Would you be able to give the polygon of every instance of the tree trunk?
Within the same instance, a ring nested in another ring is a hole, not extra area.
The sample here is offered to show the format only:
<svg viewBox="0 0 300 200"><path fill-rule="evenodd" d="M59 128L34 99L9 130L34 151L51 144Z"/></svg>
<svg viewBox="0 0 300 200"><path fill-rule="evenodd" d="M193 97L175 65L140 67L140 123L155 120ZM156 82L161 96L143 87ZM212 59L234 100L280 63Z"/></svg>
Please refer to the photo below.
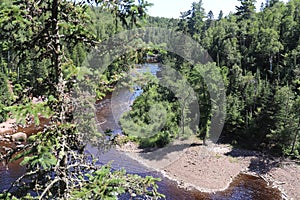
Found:
<svg viewBox="0 0 300 200"><path fill-rule="evenodd" d="M54 50L52 60L53 65L54 69L55 83L58 84L59 80L60 73L61 57L60 39L58 22L59 18L58 20L58 0L53 0L52 5L52 35L54 38L53 46Z"/></svg>
<svg viewBox="0 0 300 200"><path fill-rule="evenodd" d="M273 56L270 56L269 58L270 68L271 73L273 70Z"/></svg>
<svg viewBox="0 0 300 200"><path fill-rule="evenodd" d="M298 126L297 127L295 136L293 141L292 148L290 154L294 154L293 153L295 149L296 144L298 137L298 136L300 132L300 120L299 118Z"/></svg>

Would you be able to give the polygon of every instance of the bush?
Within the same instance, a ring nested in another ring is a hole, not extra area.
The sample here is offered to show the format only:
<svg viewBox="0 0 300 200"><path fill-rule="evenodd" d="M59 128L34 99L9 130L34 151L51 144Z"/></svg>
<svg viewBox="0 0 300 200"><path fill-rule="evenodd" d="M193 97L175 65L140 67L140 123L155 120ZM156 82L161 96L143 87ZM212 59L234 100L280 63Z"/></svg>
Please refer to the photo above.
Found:
<svg viewBox="0 0 300 200"><path fill-rule="evenodd" d="M152 148L156 147L161 148L169 144L170 140L169 134L164 132L161 132L149 138L139 138L138 140L140 149L141 148Z"/></svg>
<svg viewBox="0 0 300 200"><path fill-rule="evenodd" d="M5 109L4 111L5 106L5 104L4 106L1 102L0 105L0 123L1 123L7 120L8 113Z"/></svg>

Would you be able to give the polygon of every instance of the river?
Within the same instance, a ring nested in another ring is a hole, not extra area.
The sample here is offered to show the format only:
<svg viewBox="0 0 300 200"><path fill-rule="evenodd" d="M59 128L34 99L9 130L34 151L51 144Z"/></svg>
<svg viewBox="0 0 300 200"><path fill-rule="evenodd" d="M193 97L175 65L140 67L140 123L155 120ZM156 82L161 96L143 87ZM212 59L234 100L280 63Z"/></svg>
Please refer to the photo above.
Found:
<svg viewBox="0 0 300 200"><path fill-rule="evenodd" d="M138 174L142 176L151 175L155 177L160 177L163 181L158 182L159 188L159 192L166 195L166 199L175 200L213 199L216 200L222 199L223 200L242 200L281 199L280 192L276 189L271 188L263 179L248 175L242 174L235 178L228 189L222 192L210 193L204 193L197 191L187 191L178 187L176 182L170 180L164 177L159 173L149 169L121 152L116 150L113 148L106 152L100 152L97 148L90 145L87 145L86 151L94 155L99 158L98 164L105 164L112 161L112 168L115 170L125 168L128 173ZM132 102L142 91L140 87L135 87L135 91L130 91L122 88L118 94L121 99L123 98L128 104L126 105L124 110L119 110L120 113L115 113L114 107L110 105L115 102L113 95L97 104L97 115L98 121L106 123L101 123L101 130L110 129L117 133L121 132L117 121L114 120L119 118L115 116L129 109ZM19 162L10 163L8 169L1 165L0 166L0 192L8 188L10 184L20 176L25 173L25 169L19 165ZM136 71L142 72L149 71L155 75L159 69L158 64L147 64ZM125 195L118 198L126 200L129 198ZM201 181L201 177L199 177L199 181Z"/></svg>

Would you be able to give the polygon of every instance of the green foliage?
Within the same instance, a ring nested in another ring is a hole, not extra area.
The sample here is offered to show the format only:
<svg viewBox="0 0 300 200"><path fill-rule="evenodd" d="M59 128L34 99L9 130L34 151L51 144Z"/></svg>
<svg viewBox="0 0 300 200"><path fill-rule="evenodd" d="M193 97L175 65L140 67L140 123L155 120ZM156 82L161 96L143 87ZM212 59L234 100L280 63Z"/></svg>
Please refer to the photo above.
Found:
<svg viewBox="0 0 300 200"><path fill-rule="evenodd" d="M240 6L236 6L237 12L236 14L240 16L241 16L242 19L250 19L254 13L255 11L255 4L256 0L238 0L240 1L242 5Z"/></svg>
<svg viewBox="0 0 300 200"><path fill-rule="evenodd" d="M169 143L170 137L174 137L178 136L179 122L180 115L178 117L179 110L179 106L173 93L169 90L160 86L156 82L157 80L153 79L154 82L150 82L142 88L144 93L137 97L132 106L132 110L126 113L124 113L120 120L122 127L124 133L130 136L136 137L142 147L152 147L157 146L161 147Z"/></svg>
<svg viewBox="0 0 300 200"><path fill-rule="evenodd" d="M178 23L179 23L179 19L169 18L156 17L148 16L147 19L147 24L151 24L151 26L156 27L166 28L169 29L175 29Z"/></svg>
<svg viewBox="0 0 300 200"><path fill-rule="evenodd" d="M116 171L112 172L109 165L106 166L102 166L99 170L95 171L91 174L86 174L87 180L86 178L84 183L80 190L76 189L72 192L70 199L118 199L118 196L127 192L133 197L138 196L150 197L154 199L158 199L165 196L157 193L157 187L155 186L155 182L160 180L160 179L149 177L143 178L137 175L126 174L125 170ZM147 192L147 188L154 186L154 192L148 191ZM138 187L131 187L135 185ZM142 195L146 193L146 196Z"/></svg>
<svg viewBox="0 0 300 200"><path fill-rule="evenodd" d="M299 40L299 17L296 10L300 8L299 0L292 0L285 4L279 1L269 1L261 11L256 13L253 0L240 0L241 5L236 7L237 12L214 21L207 19L206 24L213 24L202 30L203 38L199 41L208 51L217 65L222 69L226 88L227 104L226 121L222 136L223 141L234 143L247 148L269 150L287 155L296 156L299 144L298 117L300 112L295 108L297 97L299 93ZM205 114L200 121L200 133L209 123L208 117L211 112L205 92L205 83L198 78L199 74L190 67L177 62L190 80L199 95L200 107ZM179 29L195 38L195 33L200 29L188 25L195 21L191 15L192 10L182 13L182 19L178 24ZM200 26L204 23L199 21L196 25ZM287 84L289 89L285 89Z"/></svg>
<svg viewBox="0 0 300 200"><path fill-rule="evenodd" d="M240 0L242 6L237 6L237 12L224 17L221 15L218 20L214 20L211 13L205 22L205 16L201 1L193 3L191 9L183 13L177 25L177 29L190 36L202 44L212 57L222 74L226 89L227 104L226 121L222 136L222 141L233 143L243 147L254 149L267 150L286 155L297 157L299 150L299 110L297 109L300 84L299 83L300 73L299 69L300 55L299 47L300 19L297 12L300 8L299 0L293 0L285 3L278 1L269 1L259 12L255 12L254 0ZM201 135L206 134L210 128L210 115L215 108L210 100L206 84L200 74L207 73L204 66L192 66L184 63L183 59L171 53L161 56L162 62L173 67L181 72L188 80L197 94L201 116L197 132ZM151 105L152 101L148 102L144 96L143 100L138 107L134 107L128 120L122 123L128 123L132 126L137 122L142 127L148 127L140 121L147 121L147 117L140 113L148 112L146 104ZM150 22L166 27L169 22L165 19L152 18ZM180 114L180 109L174 113L179 122L182 117L188 116L188 112ZM151 146L157 135L144 143ZM140 129L134 129L138 133L147 133ZM174 123L171 127L178 127L178 124ZM144 93L148 93L145 88ZM139 97L135 102L139 102ZM186 51L183 47L182 52ZM181 129L177 128L175 132Z"/></svg>
<svg viewBox="0 0 300 200"><path fill-rule="evenodd" d="M272 133L268 136L274 145L273 148L278 151L278 153L282 152L287 155L298 154L297 149L299 129L299 124L300 120L299 113L299 107L298 103L294 94L288 86L287 86L277 88L275 96L275 107L277 108L274 114L275 119L276 123L275 129L270 132Z"/></svg>
<svg viewBox="0 0 300 200"><path fill-rule="evenodd" d="M138 4L133 1L88 1L92 3L99 3L99 7L91 7L78 1L74 2L58 0L45 1L22 0L18 1L0 1L0 121L6 120L8 112L24 123L25 117L34 116L35 123L39 125L39 114L49 118L52 123L39 133L29 138L29 143L22 149L0 157L1 160L24 158L22 164L27 166L28 172L16 182L7 193L0 194L0 198L13 199L13 195L9 193L16 188L32 191L41 198L87 199L100 198L116 199L118 195L127 192L134 196L162 197L157 191L156 179L149 177L143 178L120 171L112 171L109 166L97 167L89 159L84 152L85 139L89 139L99 145L100 135L95 135L95 127L86 126L76 127L73 120L71 101L69 97L76 87L76 80L84 80L87 87L100 99L113 90L113 86L137 63L144 61L145 54L155 52L164 64L168 64L182 73L188 82L181 81L163 80L171 86L173 92L159 85L157 79L147 84L143 84L143 94L136 99L132 106L132 110L122 116L121 123L125 133L132 139L138 141L141 147L162 147L178 136L194 133L205 139L211 128L211 114L223 108L207 91L217 92L218 83L217 76L208 69L217 66L225 84L227 100L226 122L222 137L224 141L244 147L273 151L278 154L299 158L300 146L300 89L300 72L299 68L300 56L299 38L300 34L299 0L292 0L285 4L277 0L271 1L259 12L255 13L254 0L241 0L236 13L224 17L221 12L217 21L210 11L207 20L201 1L193 3L191 9L182 13L181 20L152 17L147 18L147 22L160 27L177 29L190 36L201 44L209 53L216 62L205 65L192 65L185 62L179 56L163 51L165 45L140 44L141 50L131 52L115 60L104 74L94 68L82 67L82 63L87 59L90 47L101 41L126 28L138 27L146 23L143 19L146 7L151 5L144 1ZM198 127L184 127L196 117L191 114L186 97L192 94L183 85L190 84L195 92L201 114ZM33 104L26 97L44 95L48 98L47 102ZM93 118L93 112L89 112L85 106L80 113L84 119ZM89 77L101 74L100 79L93 85ZM206 83L202 74L210 75L211 83ZM171 71L165 71L165 77L173 77ZM32 182L24 186L24 178L29 178ZM28 194L23 193L24 199L35 199ZM184 54L190 52L190 49L181 48ZM78 100L89 101L84 96ZM80 123L86 125L87 120Z"/></svg>
<svg viewBox="0 0 300 200"><path fill-rule="evenodd" d="M39 117L42 113L44 117L49 118L53 113L53 111L52 111L47 103L48 102L37 103L27 102L29 103L25 103L22 105L17 105L8 107L4 110L11 112L13 117L20 123L22 124L26 124L26 118L29 117L33 116L35 125L39 125Z"/></svg>
<svg viewBox="0 0 300 200"><path fill-rule="evenodd" d="M8 112L5 108L11 104L14 98L13 96L13 92L12 94L10 90L9 92L9 83L7 77L3 74L0 73L0 123L5 121L6 120L8 116L7 117Z"/></svg>
<svg viewBox="0 0 300 200"><path fill-rule="evenodd" d="M178 30L182 31L182 32L190 34L196 41L200 41L202 32L205 28L204 23L205 13L202 3L203 5L202 0L200 0L200 1L192 3L192 9L181 13L181 19L178 25L179 25L179 29Z"/></svg>
<svg viewBox="0 0 300 200"><path fill-rule="evenodd" d="M18 198L17 198L10 193L3 193L5 194L0 194L0 199L5 200L18 200Z"/></svg>
<svg viewBox="0 0 300 200"><path fill-rule="evenodd" d="M77 199L82 197L81 191L92 190L95 194L86 193L84 197L93 199L98 197L104 199L110 198L116 199L118 194L132 191L141 196L151 196L155 198L161 196L157 191L156 179L149 177L143 178L136 175L128 175L123 171L111 172L110 168L101 167L96 165L94 160L84 150L86 143L85 137L91 130L80 129L75 123L73 114L74 106L71 101L71 95L74 91L76 86L75 78L82 71L79 67L86 58L89 48L101 39L107 37L107 33L112 34L116 32L114 28L104 34L100 33L100 29L94 28L91 22L97 20L91 17L90 5L83 1L74 2L59 0L42 1L24 0L18 0L11 3L0 4L0 35L1 63L9 63L0 69L9 75L16 88L16 93L19 97L15 104L5 109L13 114L19 121L24 123L26 117L34 117L35 125L39 125L39 114L51 120L41 132L29 138L27 144L22 148L15 149L0 157L0 160L15 160L23 158L22 164L26 166L27 172L16 180L7 191L0 195L4 198L12 198L11 192L20 194L21 199L68 199L73 197ZM149 4L145 1L137 4L132 1L87 1L92 4L100 4L96 12L105 10L112 11L112 15L106 15L110 22L114 21L112 16L116 17L126 25L132 27L138 23L137 19L144 17L146 8ZM47 101L35 104L29 101L29 97L35 97L41 95L47 97ZM118 77L118 73L108 75L106 84L112 84ZM112 71L122 71L116 63ZM105 85L104 89L100 88L101 92L106 92L109 86ZM132 59L136 56L135 51L128 60ZM7 87L8 83L6 79L2 82ZM7 95L7 91L3 89L3 95ZM92 72L91 68L84 70ZM95 90L96 85L90 85ZM97 144L101 143L97 137ZM2 54L7 55L2 59ZM82 78L86 78L83 74Z"/></svg>
<svg viewBox="0 0 300 200"><path fill-rule="evenodd" d="M160 148L164 147L171 142L171 139L169 134L165 132L161 132L163 133L158 133L153 136L152 136L148 138L138 138L138 143L140 148L152 148L156 147Z"/></svg>
<svg viewBox="0 0 300 200"><path fill-rule="evenodd" d="M37 167L41 167L42 169L46 169L51 167L55 165L57 161L57 160L53 154L51 152L51 147L47 146L46 146L37 147L37 148L35 152L36 153L38 154L36 156L26 157L24 159L21 163L21 165L26 165L30 164L32 166ZM32 151L31 153L33 153Z"/></svg>

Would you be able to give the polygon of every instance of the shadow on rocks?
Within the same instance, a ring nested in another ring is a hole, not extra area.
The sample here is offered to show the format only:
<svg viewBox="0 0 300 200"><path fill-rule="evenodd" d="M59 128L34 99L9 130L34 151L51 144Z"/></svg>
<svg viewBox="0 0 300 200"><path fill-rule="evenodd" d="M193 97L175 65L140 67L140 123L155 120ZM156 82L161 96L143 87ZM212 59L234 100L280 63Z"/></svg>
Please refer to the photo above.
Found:
<svg viewBox="0 0 300 200"><path fill-rule="evenodd" d="M265 174L272 170L271 169L279 167L281 162L282 162L282 158L279 158L273 157L269 155L261 153L261 152L246 150L235 148L229 152L225 154L226 156L237 157L251 157L249 166L248 168L250 172L254 172L258 174Z"/></svg>

